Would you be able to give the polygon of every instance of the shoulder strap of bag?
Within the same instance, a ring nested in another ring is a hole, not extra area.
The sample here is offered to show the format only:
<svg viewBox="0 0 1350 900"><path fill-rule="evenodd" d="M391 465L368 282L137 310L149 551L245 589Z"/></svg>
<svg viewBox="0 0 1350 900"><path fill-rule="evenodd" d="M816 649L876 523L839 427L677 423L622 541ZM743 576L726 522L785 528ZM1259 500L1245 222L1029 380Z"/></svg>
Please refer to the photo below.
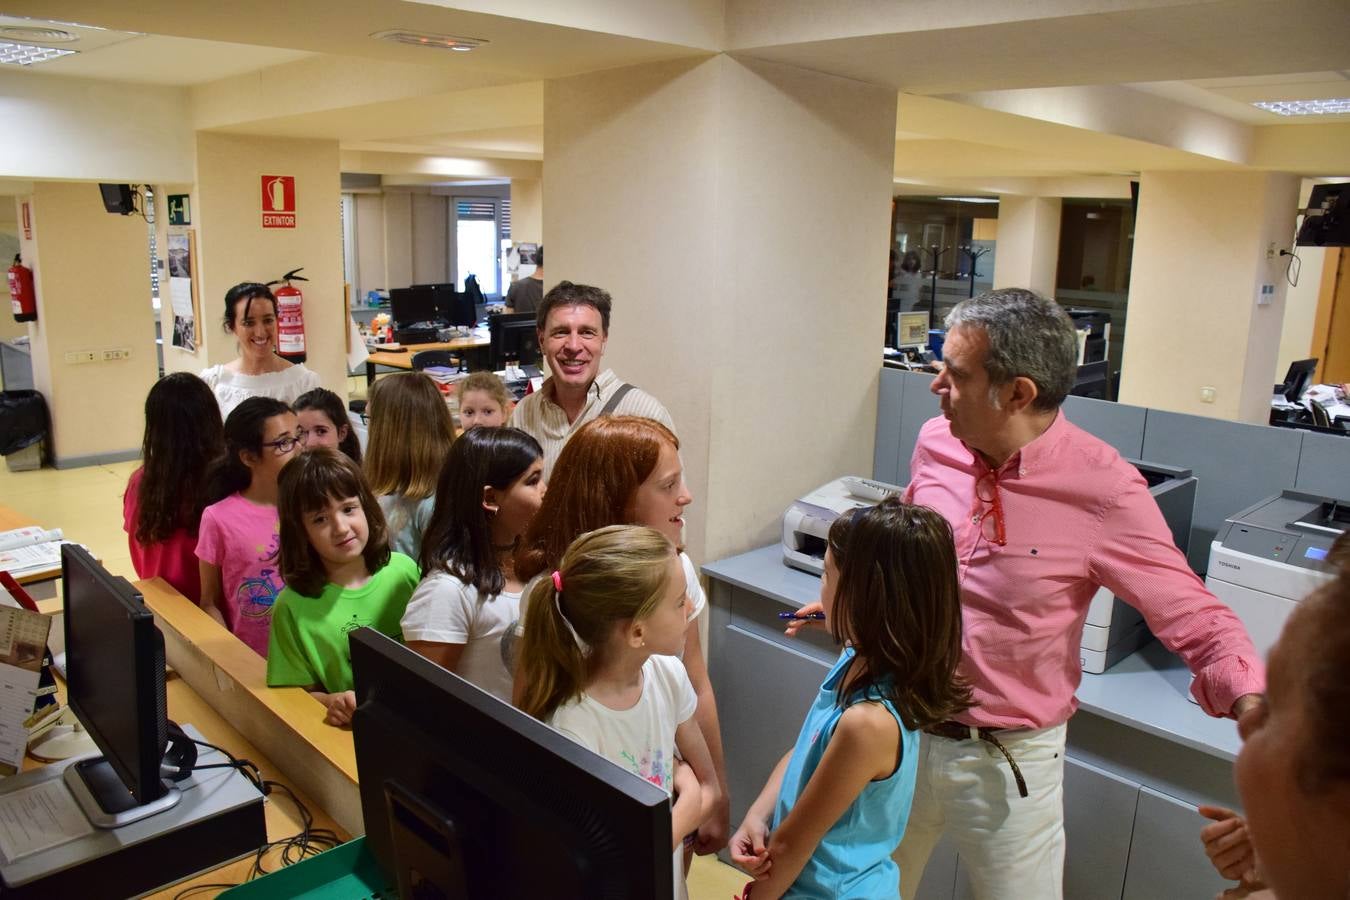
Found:
<svg viewBox="0 0 1350 900"><path fill-rule="evenodd" d="M628 383L624 383L618 388L605 405L600 412L598 416L603 416L612 415L623 399L635 386Z"/></svg>

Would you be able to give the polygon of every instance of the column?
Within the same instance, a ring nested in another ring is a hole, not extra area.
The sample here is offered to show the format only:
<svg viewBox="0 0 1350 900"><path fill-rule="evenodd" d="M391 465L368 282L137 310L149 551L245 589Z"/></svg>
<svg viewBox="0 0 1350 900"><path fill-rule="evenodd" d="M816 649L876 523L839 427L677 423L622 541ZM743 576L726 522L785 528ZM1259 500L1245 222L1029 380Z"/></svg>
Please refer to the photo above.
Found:
<svg viewBox="0 0 1350 900"><path fill-rule="evenodd" d="M1028 288L1048 297L1054 297L1059 245L1061 199L1054 197L1032 197L1003 195L999 197L998 242L993 283L994 288L1013 287Z"/></svg>
<svg viewBox="0 0 1350 900"><path fill-rule="evenodd" d="M781 65L718 56L585 75L545 83L544 227L549 277L601 285L615 296L606 365L667 404L679 432L687 476L697 501L686 516L690 551L696 559L711 559L778 540L781 513L794 498L842 474L870 472L885 292L887 239L897 96L893 90Z"/></svg>
<svg viewBox="0 0 1350 900"><path fill-rule="evenodd" d="M1266 422L1278 356L1286 294L1285 263L1277 251L1292 244L1299 186L1298 177L1274 172L1144 172L1141 179L1119 400L1124 403L1254 423ZM1261 299L1263 284L1274 289Z"/></svg>
<svg viewBox="0 0 1350 900"><path fill-rule="evenodd" d="M137 458L142 440L144 399L157 374L150 278L149 229L143 217L107 213L96 183L38 182L22 201L29 202L32 239L19 235L25 265L33 269L38 303L38 321L29 324L35 387L45 396L52 419L52 447L57 467L63 468Z"/></svg>
<svg viewBox="0 0 1350 900"><path fill-rule="evenodd" d="M513 178L511 182L511 211L512 239L514 243L543 243L543 195L541 179Z"/></svg>
<svg viewBox="0 0 1350 900"><path fill-rule="evenodd" d="M195 209L193 215L198 237L203 347L198 351L200 368L231 361L237 354L234 337L221 331L225 292L242 281L268 282L300 266L307 281L296 284L303 291L308 366L319 375L324 386L344 395L346 380L346 337L339 158L336 140L302 140L207 132L197 133ZM263 227L262 176L293 176L295 180L295 228Z"/></svg>

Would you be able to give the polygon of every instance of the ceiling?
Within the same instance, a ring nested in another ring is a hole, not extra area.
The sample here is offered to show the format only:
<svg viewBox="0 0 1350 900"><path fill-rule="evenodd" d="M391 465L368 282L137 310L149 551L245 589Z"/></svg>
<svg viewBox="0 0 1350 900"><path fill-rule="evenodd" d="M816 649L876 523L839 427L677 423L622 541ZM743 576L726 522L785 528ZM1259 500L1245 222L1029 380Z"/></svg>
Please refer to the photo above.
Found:
<svg viewBox="0 0 1350 900"><path fill-rule="evenodd" d="M1048 180L1125 178L1145 169L1214 169L1246 164L1244 154L1262 128L1350 122L1350 116L1283 117L1250 106L1257 99L1307 99L1350 96L1350 4L1342 0L1182 0L1105 4L1116 11L1072 15L1045 13L1017 21L965 21L958 6L923 8L954 10L902 28L879 20L878 30L809 39L819 11L792 0L781 7L781 43L757 43L751 29L730 29L730 52L893 86L899 94L896 152L897 191L998 190L1017 184L1034 191ZM220 4L159 0L113 5L99 0L9 0L7 12L111 28L90 33L87 51L33 67L34 74L182 86L203 111L197 127L239 132L334 138L346 152L418 159L424 173L428 156L540 160L543 155L543 79L706 54L721 23L717 1L548 4L516 0L485 4L462 0L456 10L437 2L293 0L283 4L251 0ZM398 26L487 40L469 54L377 42L370 33ZM1076 91L1099 106L1103 90L1113 90L1132 114L1111 120L1074 114ZM268 70L274 83L305 84L295 97L268 96L256 74ZM753 0L726 0L725 8L742 16L758 10ZM241 84L255 92L256 102L238 103Z"/></svg>

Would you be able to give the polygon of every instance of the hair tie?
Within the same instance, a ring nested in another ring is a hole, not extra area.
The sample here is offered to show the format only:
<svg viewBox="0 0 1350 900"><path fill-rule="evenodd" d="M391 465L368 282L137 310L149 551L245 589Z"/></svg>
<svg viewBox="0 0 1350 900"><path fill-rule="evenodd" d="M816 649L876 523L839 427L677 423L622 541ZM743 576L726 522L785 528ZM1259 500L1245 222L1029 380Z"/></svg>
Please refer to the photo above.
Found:
<svg viewBox="0 0 1350 900"><path fill-rule="evenodd" d="M551 576L555 591L561 593L563 590L563 584L562 573L558 570L554 570Z"/></svg>
<svg viewBox="0 0 1350 900"><path fill-rule="evenodd" d="M581 637L565 614L562 609L560 600L561 596L561 592L555 592L553 600L556 611L579 648L583 656L588 656L591 651L590 645ZM555 570L554 575L556 584L558 578L558 574Z"/></svg>

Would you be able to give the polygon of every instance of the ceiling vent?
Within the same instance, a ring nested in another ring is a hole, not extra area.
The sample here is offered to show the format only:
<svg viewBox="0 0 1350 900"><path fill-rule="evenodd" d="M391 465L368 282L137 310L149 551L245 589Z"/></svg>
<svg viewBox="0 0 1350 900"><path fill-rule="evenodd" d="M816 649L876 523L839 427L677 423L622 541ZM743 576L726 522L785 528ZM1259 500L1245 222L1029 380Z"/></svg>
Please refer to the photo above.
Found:
<svg viewBox="0 0 1350 900"><path fill-rule="evenodd" d="M419 32L405 29L392 29L373 33L369 36L377 39L415 46L463 52L467 52L489 42L484 39L470 38Z"/></svg>

